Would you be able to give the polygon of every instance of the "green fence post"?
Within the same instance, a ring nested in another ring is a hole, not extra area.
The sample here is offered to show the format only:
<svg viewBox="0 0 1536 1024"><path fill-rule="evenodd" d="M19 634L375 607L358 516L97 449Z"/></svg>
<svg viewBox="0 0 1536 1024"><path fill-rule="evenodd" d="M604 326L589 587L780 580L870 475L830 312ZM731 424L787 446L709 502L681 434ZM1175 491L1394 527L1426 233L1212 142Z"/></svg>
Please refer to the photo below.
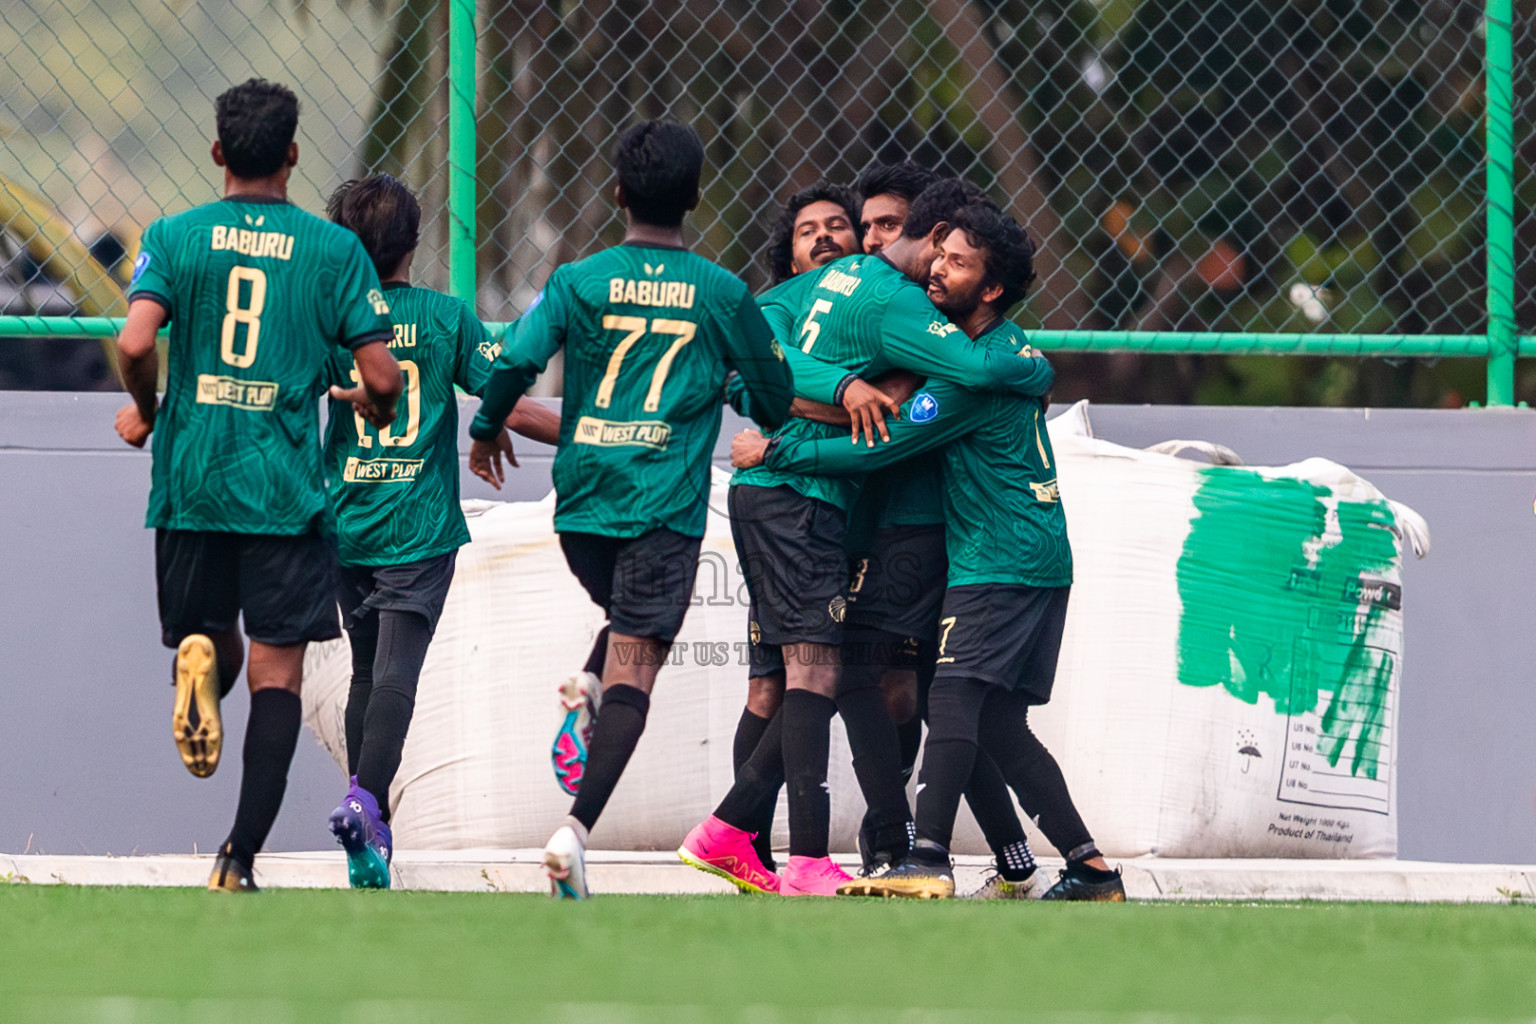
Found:
<svg viewBox="0 0 1536 1024"><path fill-rule="evenodd" d="M476 60L475 0L449 0L449 239L448 250L449 292L474 307L476 298L476 126L475 122Z"/></svg>
<svg viewBox="0 0 1536 1024"><path fill-rule="evenodd" d="M1516 347L1514 283L1514 151L1512 97L1513 58L1512 35L1513 0L1488 0L1486 10L1486 58L1487 250L1487 287L1489 352L1486 401L1488 406L1513 406Z"/></svg>

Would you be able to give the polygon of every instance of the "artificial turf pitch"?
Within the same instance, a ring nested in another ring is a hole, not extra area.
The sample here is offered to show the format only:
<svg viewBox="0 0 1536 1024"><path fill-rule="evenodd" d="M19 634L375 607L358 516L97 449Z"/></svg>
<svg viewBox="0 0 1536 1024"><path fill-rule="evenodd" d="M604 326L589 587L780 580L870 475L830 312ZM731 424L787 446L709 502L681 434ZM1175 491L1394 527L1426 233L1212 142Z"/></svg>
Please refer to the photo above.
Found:
<svg viewBox="0 0 1536 1024"><path fill-rule="evenodd" d="M1536 1018L1536 909L1524 905L1232 904L1073 905L754 898L604 896L578 905L530 895L286 890L241 897L189 890L0 885L0 1020L108 1022L463 1021L635 1022L816 1022L1047 1021L1065 1024L1194 1024L1200 1022L1530 1021Z"/></svg>

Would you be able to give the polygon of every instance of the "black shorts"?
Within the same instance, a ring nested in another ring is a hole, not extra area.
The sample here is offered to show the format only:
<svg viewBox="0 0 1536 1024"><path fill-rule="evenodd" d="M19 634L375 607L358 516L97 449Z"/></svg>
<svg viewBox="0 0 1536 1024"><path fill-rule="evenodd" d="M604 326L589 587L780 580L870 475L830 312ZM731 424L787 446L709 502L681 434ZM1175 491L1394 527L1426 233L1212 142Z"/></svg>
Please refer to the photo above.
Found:
<svg viewBox="0 0 1536 1024"><path fill-rule="evenodd" d="M661 527L633 539L572 532L560 533L560 542L569 567L595 603L604 609L612 632L671 643L679 632L692 598L701 544L700 538L689 537Z"/></svg>
<svg viewBox="0 0 1536 1024"><path fill-rule="evenodd" d="M233 628L243 612L245 634L252 640L277 647L334 639L341 635L336 602L337 556L335 539L315 529L301 535L274 535L156 529L156 563L159 611L164 645L175 648L188 634L221 632Z"/></svg>
<svg viewBox="0 0 1536 1024"><path fill-rule="evenodd" d="M1040 588L1020 585L982 584L950 587L943 602L935 681L972 679L1022 692L1036 705L1050 700L1065 623L1070 587Z"/></svg>
<svg viewBox="0 0 1536 1024"><path fill-rule="evenodd" d="M804 643L837 645L841 642L846 604L847 560L843 545L847 514L832 504L803 496L787 486L769 487L743 485L730 487L728 503L737 555L750 595L749 636L753 646ZM753 675L760 674L755 666L768 663L766 652L763 659L754 658Z"/></svg>
<svg viewBox="0 0 1536 1024"><path fill-rule="evenodd" d="M942 524L893 526L880 530L872 537L867 551L853 559L849 587L847 620L849 627L869 628L919 641L933 641L937 636L938 622L946 588L947 562L945 529Z"/></svg>
<svg viewBox="0 0 1536 1024"><path fill-rule="evenodd" d="M350 631L358 621L373 611L398 611L416 613L425 618L433 632L439 621L455 570L457 551L406 564L382 566L341 566L337 597L344 617L344 625Z"/></svg>

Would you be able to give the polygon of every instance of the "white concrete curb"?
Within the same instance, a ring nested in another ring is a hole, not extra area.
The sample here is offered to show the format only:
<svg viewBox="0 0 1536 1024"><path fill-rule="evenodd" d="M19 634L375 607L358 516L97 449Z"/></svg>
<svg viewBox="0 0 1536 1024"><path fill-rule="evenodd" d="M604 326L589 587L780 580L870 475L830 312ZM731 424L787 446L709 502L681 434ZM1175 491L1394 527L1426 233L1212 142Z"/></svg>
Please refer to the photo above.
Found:
<svg viewBox="0 0 1536 1024"><path fill-rule="evenodd" d="M1267 901L1324 900L1491 902L1536 899L1536 867L1395 861L1247 860L1168 860L1150 857L1121 861L1127 893L1132 899ZM32 855L0 855L0 882L44 884L202 887L211 869L211 855L176 855L119 857ZM493 892L547 892L537 850L472 849L456 851L399 851L392 866L397 889ZM681 864L671 852L590 852L587 873L594 892L662 894L729 893L736 891L724 881ZM338 852L262 854L257 863L257 883L271 888L344 888L347 884L344 856ZM974 889L990 864L989 858L957 857L957 886L962 893ZM1042 860L1042 870L1052 879L1061 862ZM853 858L837 858L849 867Z"/></svg>

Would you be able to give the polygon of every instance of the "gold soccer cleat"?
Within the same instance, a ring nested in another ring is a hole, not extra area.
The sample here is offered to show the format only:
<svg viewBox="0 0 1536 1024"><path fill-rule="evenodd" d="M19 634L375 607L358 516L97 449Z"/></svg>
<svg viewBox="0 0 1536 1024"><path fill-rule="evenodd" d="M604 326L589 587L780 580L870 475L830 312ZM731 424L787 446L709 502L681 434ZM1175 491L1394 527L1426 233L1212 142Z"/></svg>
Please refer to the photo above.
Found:
<svg viewBox="0 0 1536 1024"><path fill-rule="evenodd" d="M214 645L206 635L194 634L185 638L178 647L175 670L176 697L173 712L173 736L184 764L194 776L205 778L213 774L218 765L222 744L218 671Z"/></svg>
<svg viewBox="0 0 1536 1024"><path fill-rule="evenodd" d="M214 867L209 879L208 890L212 892L244 892L253 893L259 891L254 879L252 870L237 860L228 851L221 851L215 859Z"/></svg>

